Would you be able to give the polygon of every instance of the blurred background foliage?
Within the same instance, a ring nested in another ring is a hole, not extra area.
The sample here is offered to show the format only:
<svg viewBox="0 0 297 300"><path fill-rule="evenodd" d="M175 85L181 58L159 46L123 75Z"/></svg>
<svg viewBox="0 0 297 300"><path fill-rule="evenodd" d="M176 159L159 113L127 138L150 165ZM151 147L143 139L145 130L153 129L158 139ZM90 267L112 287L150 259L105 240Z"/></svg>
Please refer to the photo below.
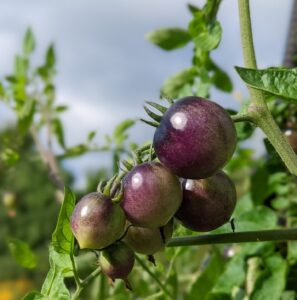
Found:
<svg viewBox="0 0 297 300"><path fill-rule="evenodd" d="M61 187L64 183L71 187L74 178L63 168L63 160L94 152L108 152L113 158L113 164L109 168L86 174L87 183L84 189L75 191L77 198L96 189L99 180L106 179L118 170L118 161L138 146L129 140L128 130L135 125L135 120L125 120L116 127L113 134L103 137L100 145L94 142L95 130L86 134L86 141L68 148L60 116L68 107L55 105L55 77L56 71L54 46L49 44L43 64L33 67L30 60L37 43L30 28L24 38L22 53L15 57L14 71L0 82L0 94L3 101L16 112L18 123L0 131L0 194L1 198L0 221L0 300L19 299L28 291L34 289L39 290L49 268L48 257L48 248L63 197ZM130 280L134 291L130 292L125 289L123 282L115 282L112 287L104 277L98 277L82 295L80 299L171 299L200 300L227 299L292 300L297 298L297 242L276 243L265 242L248 244L170 248L156 256L157 264L156 268L142 256L132 272ZM253 150L244 142L252 137L254 129L250 124L236 124L239 140L235 154L225 169L235 182L238 195L238 202L234 215L236 231L272 229L294 227L297 223L297 180L289 175L278 156L267 141L263 140L267 151L263 157L255 160ZM148 34L146 39L166 51L178 49L192 42L193 48L192 65L166 80L160 91L161 98L173 99L187 95L209 96L213 87L228 93L232 92L232 83L229 77L212 59L210 52L218 47L221 39L222 29L216 17L221 0L208 1L203 8L188 5L192 16L188 28L162 28ZM267 100L273 115L295 150L297 148L296 104L268 96ZM96 258L91 252L79 255L78 264L80 275L85 276L96 267ZM175 236L196 234L175 224ZM226 224L215 231L216 233L231 232L231 224ZM71 278L65 278L66 285L71 289L74 285ZM230 114L237 113L229 109Z"/></svg>

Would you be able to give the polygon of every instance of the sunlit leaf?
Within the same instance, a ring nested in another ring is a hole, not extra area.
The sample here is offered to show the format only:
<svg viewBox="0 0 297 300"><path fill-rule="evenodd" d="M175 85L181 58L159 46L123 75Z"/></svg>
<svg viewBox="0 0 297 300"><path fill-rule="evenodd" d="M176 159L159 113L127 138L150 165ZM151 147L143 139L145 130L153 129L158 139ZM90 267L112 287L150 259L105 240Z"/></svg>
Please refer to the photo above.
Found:
<svg viewBox="0 0 297 300"><path fill-rule="evenodd" d="M191 37L187 31L187 30L179 28L165 28L161 29L158 29L154 31L147 34L146 36L147 40L165 50L171 50L183 47L191 40Z"/></svg>
<svg viewBox="0 0 297 300"><path fill-rule="evenodd" d="M261 300L265 299L274 300L279 300L284 289L286 284L286 279L287 265L286 261L282 258L280 254L273 254L275 255L268 256L265 260L265 264L267 268L270 272L270 276L265 280L263 282L261 286L252 293L250 300Z"/></svg>
<svg viewBox="0 0 297 300"><path fill-rule="evenodd" d="M60 146L64 148L65 148L64 132L62 123L61 123L60 119L56 118L52 120L52 128L55 135Z"/></svg>
<svg viewBox="0 0 297 300"><path fill-rule="evenodd" d="M189 294L187 295L186 300L204 300L210 292L211 291L222 272L223 272L225 263L218 251L214 251L205 270L198 277L194 284L192 286Z"/></svg>
<svg viewBox="0 0 297 300"><path fill-rule="evenodd" d="M31 269L35 268L37 264L37 260L35 255L30 248L28 244L20 240L14 238L10 238L7 240L7 244L12 255L16 262L21 266L25 268Z"/></svg>
<svg viewBox="0 0 297 300"><path fill-rule="evenodd" d="M90 142L93 140L96 135L96 131L93 131L89 132L87 137L87 141Z"/></svg>
<svg viewBox="0 0 297 300"><path fill-rule="evenodd" d="M35 40L33 32L31 28L28 28L25 34L25 36L23 42L23 51L25 55L29 55L30 54L34 51L35 47Z"/></svg>
<svg viewBox="0 0 297 300"><path fill-rule="evenodd" d="M186 84L193 83L194 79L197 74L195 68L189 68L179 72L167 79L161 89L161 95L166 98L173 99L178 98L179 94L182 89Z"/></svg>
<svg viewBox="0 0 297 300"><path fill-rule="evenodd" d="M55 66L56 58L54 46L52 43L48 48L46 54L46 64L45 64L47 68L53 68Z"/></svg>
<svg viewBox="0 0 297 300"><path fill-rule="evenodd" d="M56 252L69 254L73 252L73 246L74 238L71 230L70 223L70 218L75 205L75 196L71 190L67 187L65 187L64 194L64 199L60 211L57 223L56 228L52 236L52 244Z"/></svg>
<svg viewBox="0 0 297 300"><path fill-rule="evenodd" d="M237 67L236 66L236 70L242 79L245 83L252 87L269 93L277 96L290 99L297 100L297 68L290 69L278 68L271 68L259 70Z"/></svg>

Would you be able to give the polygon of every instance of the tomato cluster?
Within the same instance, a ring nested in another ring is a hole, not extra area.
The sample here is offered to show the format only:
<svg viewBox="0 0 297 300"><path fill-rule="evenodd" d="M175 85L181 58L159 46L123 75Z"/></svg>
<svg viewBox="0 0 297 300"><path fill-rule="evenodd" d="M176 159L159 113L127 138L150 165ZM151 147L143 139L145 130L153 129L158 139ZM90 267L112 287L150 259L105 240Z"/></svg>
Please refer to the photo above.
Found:
<svg viewBox="0 0 297 300"><path fill-rule="evenodd" d="M177 101L164 113L154 134L153 145L157 160L144 162L134 166L124 177L121 184L123 191L119 204L113 202L116 188L112 187L105 188L97 193L92 193L82 198L75 207L71 220L72 230L81 248L95 249L102 250L99 262L103 272L112 279L121 278L128 284L127 277L133 267L134 261L134 252L145 254L150 256L163 249L173 234L173 219L177 218L183 226L194 231L211 231L228 222L235 207L236 201L236 192L233 182L221 169L232 156L236 146L236 132L234 124L228 113L220 106L212 101L196 97L186 97Z"/></svg>

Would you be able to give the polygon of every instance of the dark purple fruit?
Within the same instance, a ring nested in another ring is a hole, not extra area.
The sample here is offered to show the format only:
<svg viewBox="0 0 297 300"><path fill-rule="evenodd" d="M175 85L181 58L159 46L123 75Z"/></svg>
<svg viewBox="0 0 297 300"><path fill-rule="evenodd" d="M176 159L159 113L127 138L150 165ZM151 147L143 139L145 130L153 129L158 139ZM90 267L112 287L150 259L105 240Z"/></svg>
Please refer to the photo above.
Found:
<svg viewBox="0 0 297 300"><path fill-rule="evenodd" d="M173 219L171 219L168 224L161 228L148 228L133 226L130 227L124 240L135 252L148 255L152 255L164 249L165 246L170 239L172 235L173 231Z"/></svg>
<svg viewBox="0 0 297 300"><path fill-rule="evenodd" d="M167 168L157 162L151 162L138 165L131 170L123 179L124 193L123 199L121 205L125 213L127 218L132 224L143 227L154 228L158 228L166 225L176 212L180 205L182 200L182 192L181 185L178 178Z"/></svg>
<svg viewBox="0 0 297 300"><path fill-rule="evenodd" d="M153 142L156 153L161 163L170 169L180 177L193 179L206 178L212 175L222 168L232 156L237 142L235 126L228 113L220 106L212 101L197 97L185 97L176 102L167 110L155 132Z"/></svg>
<svg viewBox="0 0 297 300"><path fill-rule="evenodd" d="M127 277L132 270L134 265L135 259L135 255L133 251L126 243L122 242L117 242L109 247L100 254L99 260L99 264L104 274L113 280L118 279L123 279L129 287L129 283Z"/></svg>
<svg viewBox="0 0 297 300"><path fill-rule="evenodd" d="M285 130L284 134L286 137L288 141L292 147L295 153L297 153L297 132L293 129L289 129Z"/></svg>
<svg viewBox="0 0 297 300"><path fill-rule="evenodd" d="M123 233L125 225L125 216L122 208L118 205L112 203L111 199L100 193L90 193L82 198L75 207L71 219L71 229L78 242L81 249L85 248L94 249L100 249L108 246L117 240Z"/></svg>
<svg viewBox="0 0 297 300"><path fill-rule="evenodd" d="M188 179L183 181L183 201L181 206L176 215L176 218L179 219L184 226L194 231L202 231L202 232L214 230L230 220L230 218L234 210L236 203L236 190L234 185L230 178L221 170L211 177L205 179L195 180Z"/></svg>

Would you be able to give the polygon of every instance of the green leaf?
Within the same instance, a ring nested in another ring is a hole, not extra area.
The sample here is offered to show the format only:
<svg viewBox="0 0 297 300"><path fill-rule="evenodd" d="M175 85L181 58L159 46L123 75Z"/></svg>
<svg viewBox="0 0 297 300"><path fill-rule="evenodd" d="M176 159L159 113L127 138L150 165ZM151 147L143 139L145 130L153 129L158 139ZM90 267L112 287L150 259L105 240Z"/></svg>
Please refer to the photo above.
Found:
<svg viewBox="0 0 297 300"><path fill-rule="evenodd" d="M275 212L269 208L264 206L258 206L254 208L251 211L243 213L240 217L236 219L236 230L239 231L259 230L272 229L276 227L277 225L277 216Z"/></svg>
<svg viewBox="0 0 297 300"><path fill-rule="evenodd" d="M19 158L19 154L14 150L10 148L5 148L1 154L1 159L6 165L11 166L15 165L18 162Z"/></svg>
<svg viewBox="0 0 297 300"><path fill-rule="evenodd" d="M68 110L68 106L62 105L55 107L55 112L56 112L60 113L65 111Z"/></svg>
<svg viewBox="0 0 297 300"><path fill-rule="evenodd" d="M187 6L189 10L193 15L198 12L201 12L201 9L191 4L188 4Z"/></svg>
<svg viewBox="0 0 297 300"><path fill-rule="evenodd" d="M269 93L280 97L297 100L297 68L290 69L278 68L271 68L259 70L236 67L236 70L244 82L249 85L249 86Z"/></svg>
<svg viewBox="0 0 297 300"><path fill-rule="evenodd" d="M25 134L29 128L31 126L36 109L36 101L33 99L26 99L26 102L22 106L17 112L19 118L18 119L18 127L20 131L21 134Z"/></svg>
<svg viewBox="0 0 297 300"><path fill-rule="evenodd" d="M30 292L23 297L22 300L46 300L47 298L40 293L36 291L32 291L34 292Z"/></svg>
<svg viewBox="0 0 297 300"><path fill-rule="evenodd" d="M135 123L135 120L129 119L127 119L118 124L115 128L113 133L113 137L117 145L121 145L128 137L128 136L126 133L128 129L132 127Z"/></svg>
<svg viewBox="0 0 297 300"><path fill-rule="evenodd" d="M201 275L199 275L197 279L193 285L192 286L189 294L187 295L186 300L202 300L206 299L207 296L215 284L217 280L223 271L224 269L224 264L225 264L219 252L218 251L214 251L207 266Z"/></svg>
<svg viewBox="0 0 297 300"><path fill-rule="evenodd" d="M244 282L245 278L245 258L243 253L239 253L233 257L228 263L225 269L225 270L215 282L215 286L212 290L213 293L222 293L231 294L233 288L237 286L241 286Z"/></svg>
<svg viewBox="0 0 297 300"><path fill-rule="evenodd" d="M216 88L218 88L218 89L228 93L232 92L233 88L233 85L231 80L227 73L225 72L217 66L215 64L214 69L214 74L212 78L212 80Z"/></svg>
<svg viewBox="0 0 297 300"><path fill-rule="evenodd" d="M297 263L297 241L288 241L288 250L287 248L288 253L287 255L288 261L290 265L293 265ZM297 218L295 217L292 217L288 218L289 227L292 228L296 228L297 226Z"/></svg>
<svg viewBox="0 0 297 300"><path fill-rule="evenodd" d="M2 83L0 81L0 101L1 99L1 98L5 96L5 91Z"/></svg>
<svg viewBox="0 0 297 300"><path fill-rule="evenodd" d="M294 291L286 291L282 293L281 300L296 300L296 292Z"/></svg>
<svg viewBox="0 0 297 300"><path fill-rule="evenodd" d="M256 257L252 257L248 258L247 262L247 266L246 287L246 291L248 295L249 295L260 286L267 277L268 277L269 273L268 271L263 264L263 261L261 257L255 256Z"/></svg>
<svg viewBox="0 0 297 300"><path fill-rule="evenodd" d="M89 142L91 142L94 138L96 134L96 131L92 131L88 133L87 140Z"/></svg>
<svg viewBox="0 0 297 300"><path fill-rule="evenodd" d="M52 120L52 129L56 137L59 144L62 148L65 148L64 133L63 127L61 122L60 119L56 118Z"/></svg>
<svg viewBox="0 0 297 300"><path fill-rule="evenodd" d="M235 123L235 126L237 134L237 140L239 141L243 141L251 137L253 134L256 128L255 126L248 122L239 122ZM227 109L227 110L231 116L236 114L239 113L235 111L230 109Z"/></svg>
<svg viewBox="0 0 297 300"><path fill-rule="evenodd" d="M207 300L232 300L232 299L231 295L224 293L212 293L208 295L206 299Z"/></svg>
<svg viewBox="0 0 297 300"><path fill-rule="evenodd" d="M179 94L183 87L187 84L192 84L194 80L197 73L195 68L188 68L177 73L165 81L165 82L161 89L161 95L166 98L173 99L178 98Z"/></svg>
<svg viewBox="0 0 297 300"><path fill-rule="evenodd" d="M154 31L147 34L146 37L147 40L165 50L172 50L183 47L191 40L191 37L187 31L187 30L179 28L165 28L161 29L158 29Z"/></svg>
<svg viewBox="0 0 297 300"><path fill-rule="evenodd" d="M37 260L35 255L30 248L28 244L20 240L14 238L10 238L7 240L7 244L12 255L16 262L21 266L25 268L31 269L35 268L37 264Z"/></svg>
<svg viewBox="0 0 297 300"><path fill-rule="evenodd" d="M27 56L33 52L35 48L35 40L33 32L31 28L28 28L25 34L25 36L23 42L23 51L26 56Z"/></svg>
<svg viewBox="0 0 297 300"><path fill-rule="evenodd" d="M215 19L218 11L219 9L220 3L221 5L222 0L207 0L207 1L203 8L203 13L205 16L208 22L208 23L212 23Z"/></svg>
<svg viewBox="0 0 297 300"><path fill-rule="evenodd" d="M60 253L71 254L73 251L73 246L74 238L71 229L70 222L70 218L72 214L75 204L75 196L71 190L67 187L65 187L64 194L64 200L62 205L60 211L57 224L54 232L52 236L52 244L56 252Z"/></svg>
<svg viewBox="0 0 297 300"><path fill-rule="evenodd" d="M26 76L28 69L28 59L22 57L17 55L15 58L14 66L15 74L16 78L20 78L24 80Z"/></svg>
<svg viewBox="0 0 297 300"><path fill-rule="evenodd" d="M251 192L252 198L255 204L260 204L269 196L270 192L268 188L269 173L265 165L263 166L258 168L251 178Z"/></svg>
<svg viewBox="0 0 297 300"><path fill-rule="evenodd" d="M65 153L62 155L58 156L59 159L63 159L67 158L76 157L81 155L87 152L88 150L88 149L87 145L83 144L79 144L79 145L74 146L66 149Z"/></svg>
<svg viewBox="0 0 297 300"><path fill-rule="evenodd" d="M50 246L50 269L43 284L41 291L42 295L46 296L46 299L50 299L69 300L70 298L70 294L64 282L64 277L68 277L73 275L72 270L72 265L70 260L70 256L67 254L62 254L58 253Z"/></svg>
<svg viewBox="0 0 297 300"><path fill-rule="evenodd" d="M54 67L56 62L56 58L54 46L52 43L48 48L46 54L46 59L45 66L50 69Z"/></svg>
<svg viewBox="0 0 297 300"><path fill-rule="evenodd" d="M198 48L204 51L210 51L218 47L219 44L221 40L222 33L222 29L220 23L217 21L212 24L208 26L204 27L203 26L204 30L197 32L195 36L194 41L196 48Z"/></svg>
<svg viewBox="0 0 297 300"><path fill-rule="evenodd" d="M265 259L265 264L271 275L267 279L263 281L262 285L256 290L253 293L250 299L253 300L277 300L281 299L282 292L284 291L286 284L287 263L279 254L275 254L270 256Z"/></svg>

